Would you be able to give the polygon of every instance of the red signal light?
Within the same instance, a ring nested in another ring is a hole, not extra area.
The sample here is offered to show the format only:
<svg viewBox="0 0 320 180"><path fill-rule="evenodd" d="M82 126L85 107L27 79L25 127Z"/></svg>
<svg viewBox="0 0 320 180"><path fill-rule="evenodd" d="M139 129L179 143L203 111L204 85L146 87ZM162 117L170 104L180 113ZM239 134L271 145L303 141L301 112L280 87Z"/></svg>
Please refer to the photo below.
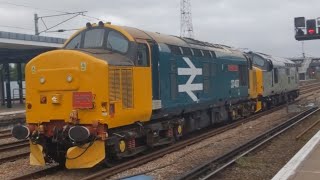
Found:
<svg viewBox="0 0 320 180"><path fill-rule="evenodd" d="M308 32L308 34L312 34L310 35L315 34L316 31L313 29L309 29Z"/></svg>

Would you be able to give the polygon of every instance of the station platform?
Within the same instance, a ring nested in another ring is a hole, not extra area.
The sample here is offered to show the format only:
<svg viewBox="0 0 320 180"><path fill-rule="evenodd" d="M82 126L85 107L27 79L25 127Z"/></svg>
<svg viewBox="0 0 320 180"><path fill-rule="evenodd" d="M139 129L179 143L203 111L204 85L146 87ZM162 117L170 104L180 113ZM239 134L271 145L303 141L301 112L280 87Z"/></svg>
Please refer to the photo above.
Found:
<svg viewBox="0 0 320 180"><path fill-rule="evenodd" d="M10 115L14 114L18 114L25 113L25 105L23 104L15 104L11 107L13 108L7 108L4 106L0 106L0 116Z"/></svg>
<svg viewBox="0 0 320 180"><path fill-rule="evenodd" d="M320 178L320 131L318 131L318 133L313 136L303 147L281 170L271 179L273 180L319 180Z"/></svg>

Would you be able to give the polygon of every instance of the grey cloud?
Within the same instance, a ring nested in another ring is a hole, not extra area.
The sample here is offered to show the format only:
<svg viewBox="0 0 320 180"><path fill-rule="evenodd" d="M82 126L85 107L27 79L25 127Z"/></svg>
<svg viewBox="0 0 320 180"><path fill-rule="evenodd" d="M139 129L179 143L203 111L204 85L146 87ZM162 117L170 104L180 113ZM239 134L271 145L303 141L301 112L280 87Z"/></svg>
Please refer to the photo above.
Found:
<svg viewBox="0 0 320 180"><path fill-rule="evenodd" d="M302 1L298 0L207 0L192 0L192 9L194 30L197 39L210 42L219 43L241 48L248 48L253 50L286 57L301 56L301 43L294 40L293 18L299 16L304 16L308 18L315 18L320 16L318 9L320 1L315 0ZM131 0L93 0L89 1L69 0L57 0L53 1L35 0L24 1L20 0L12 0L11 3L24 4L41 8L72 12L86 10L88 15L98 17L116 24L132 26L146 30L175 35L179 35L180 29L180 0L164 0L160 1L144 0L135 1ZM0 21L2 25L19 26L26 28L33 28L33 13L37 12L40 16L53 14L57 14L57 12L35 9L31 9L6 5L0 3ZM73 20L65 24L61 25L58 29L69 29L84 26L87 21L97 22L97 20L82 17L78 17ZM314 56L320 56L320 41L305 41L305 48L307 55ZM71 32L60 33L46 33L43 35L52 36L61 36L66 37L70 36ZM0 30L4 30L27 33L32 33L32 30L23 30L0 27ZM48 25L53 25L65 18L54 18L45 20ZM39 28L44 29L43 24Z"/></svg>

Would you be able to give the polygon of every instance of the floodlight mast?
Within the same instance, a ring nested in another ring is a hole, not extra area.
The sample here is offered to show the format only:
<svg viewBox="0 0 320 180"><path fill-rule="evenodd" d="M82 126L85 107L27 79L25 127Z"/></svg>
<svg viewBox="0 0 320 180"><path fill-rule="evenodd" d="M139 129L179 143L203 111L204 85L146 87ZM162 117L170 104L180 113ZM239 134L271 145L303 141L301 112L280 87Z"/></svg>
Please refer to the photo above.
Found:
<svg viewBox="0 0 320 180"><path fill-rule="evenodd" d="M180 23L180 35L181 37L194 38L193 26L192 21L191 3L190 1L192 0L181 0L180 5L181 18Z"/></svg>

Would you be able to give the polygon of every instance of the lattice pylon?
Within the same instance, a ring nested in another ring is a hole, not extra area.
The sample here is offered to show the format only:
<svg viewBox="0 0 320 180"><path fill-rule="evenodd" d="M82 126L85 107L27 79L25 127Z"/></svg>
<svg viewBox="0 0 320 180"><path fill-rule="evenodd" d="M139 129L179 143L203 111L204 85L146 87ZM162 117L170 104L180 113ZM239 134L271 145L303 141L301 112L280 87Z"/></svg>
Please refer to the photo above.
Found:
<svg viewBox="0 0 320 180"><path fill-rule="evenodd" d="M192 21L191 3L190 1L192 0L181 0L180 9L181 14L180 31L180 35L181 37L194 38L193 26Z"/></svg>

